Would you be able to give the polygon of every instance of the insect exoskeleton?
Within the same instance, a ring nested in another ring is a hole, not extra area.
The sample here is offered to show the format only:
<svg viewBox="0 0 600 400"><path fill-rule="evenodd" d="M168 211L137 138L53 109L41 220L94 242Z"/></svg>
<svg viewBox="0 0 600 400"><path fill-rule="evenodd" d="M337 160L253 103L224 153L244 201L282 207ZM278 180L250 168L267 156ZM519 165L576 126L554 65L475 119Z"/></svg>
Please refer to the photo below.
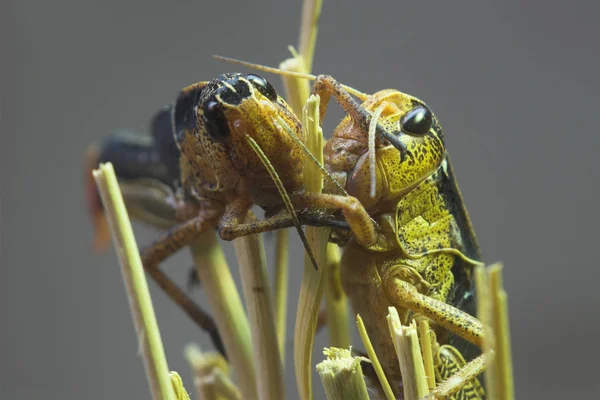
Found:
<svg viewBox="0 0 600 400"><path fill-rule="evenodd" d="M312 256L300 227L300 222L313 225L334 224L325 213L308 213L299 216L295 210L312 209L341 209L345 212L354 213L358 203L356 199L344 196L313 194L304 193L303 178L303 162L306 151L301 124L288 105L276 92L270 83L258 75L233 73L224 74L209 82L201 82L184 88L177 99L173 112L173 123L176 139L184 158L197 178L191 185L198 195L207 198L221 199L224 203L225 211L219 222L219 234L223 239L231 240L241 236L295 225L308 252ZM263 221L244 223L244 219L253 204L261 206L269 217ZM205 179L205 170L214 176L214 181ZM349 218L351 224L355 221Z"/></svg>
<svg viewBox="0 0 600 400"><path fill-rule="evenodd" d="M227 198L231 198L247 207L252 204L266 208L283 204L277 188L260 158L248 143L252 141L258 145L276 171L286 191L291 195L302 190L303 151L289 134L293 134L303 141L303 135L300 123L285 101L279 97L271 84L259 75L233 73L221 75L210 82L203 82L183 88L177 100L174 111L174 123L176 138L182 152L194 171L204 169L206 163L217 178L216 187L196 186L197 193L218 191Z"/></svg>
<svg viewBox="0 0 600 400"><path fill-rule="evenodd" d="M450 344L470 351L468 344L460 343L459 336L480 346L482 333L481 323L472 316L475 310L474 289L470 271L480 258L478 245L445 149L442 129L431 109L420 100L396 90L383 90L367 97L360 103L329 76L319 76L315 84L315 91L325 101L322 113L326 110L328 98L333 95L347 114L337 127L324 149L326 168L344 187L348 194L359 199L374 222L376 240L369 244L354 232L344 250L341 262L341 275L344 288L352 303L355 312L361 314L388 378L398 382L402 379L387 325L386 315L390 306L396 306L404 323L416 318L428 318L434 327L440 344ZM483 393L478 382L462 381L454 390L462 388L463 393ZM438 368L439 379L449 378L442 373L459 369L465 361L456 358L445 362L455 368ZM336 188L330 184L325 190L336 193ZM452 352L440 352L439 357L446 357Z"/></svg>

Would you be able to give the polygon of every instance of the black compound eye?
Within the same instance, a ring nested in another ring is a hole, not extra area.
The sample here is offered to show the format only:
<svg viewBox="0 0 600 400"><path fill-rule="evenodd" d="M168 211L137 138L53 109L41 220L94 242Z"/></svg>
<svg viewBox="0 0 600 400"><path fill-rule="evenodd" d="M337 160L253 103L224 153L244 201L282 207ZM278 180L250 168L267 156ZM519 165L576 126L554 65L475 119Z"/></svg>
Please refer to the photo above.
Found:
<svg viewBox="0 0 600 400"><path fill-rule="evenodd" d="M203 116L202 116L206 130L211 137L215 140L221 141L225 139L230 133L228 124L224 114L223 109L220 103L214 100L210 100L203 106Z"/></svg>
<svg viewBox="0 0 600 400"><path fill-rule="evenodd" d="M249 74L246 78L259 92L272 101L276 101L278 97L276 92L272 85L265 79L257 75Z"/></svg>
<svg viewBox="0 0 600 400"><path fill-rule="evenodd" d="M420 106L415 108L406 114L402 120L401 124L401 128L403 132L410 134L417 135L424 135L428 133L432 127L433 121L433 117L432 113L428 108L423 106Z"/></svg>
<svg viewBox="0 0 600 400"><path fill-rule="evenodd" d="M202 90L201 86L187 87L181 91L171 111L172 125L173 132L178 142L182 141L186 131L195 129L197 120L197 109L198 99Z"/></svg>

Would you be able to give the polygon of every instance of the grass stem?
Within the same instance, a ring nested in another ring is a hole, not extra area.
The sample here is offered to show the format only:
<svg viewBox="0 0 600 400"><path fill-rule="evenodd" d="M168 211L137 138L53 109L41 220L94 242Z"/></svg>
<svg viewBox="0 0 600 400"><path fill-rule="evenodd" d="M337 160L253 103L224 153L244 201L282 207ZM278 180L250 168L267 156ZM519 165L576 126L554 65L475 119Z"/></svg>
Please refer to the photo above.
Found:
<svg viewBox="0 0 600 400"><path fill-rule="evenodd" d="M405 400L418 400L429 394L429 390L417 334L416 322L413 320L410 326L403 326L400 320L399 315L395 307L389 307L388 324L400 366Z"/></svg>
<svg viewBox="0 0 600 400"><path fill-rule="evenodd" d="M275 312L277 335L279 343L279 350L283 364L285 361L286 335L288 294L289 256L289 229L282 229L275 232L275 289L274 293L275 299Z"/></svg>
<svg viewBox="0 0 600 400"><path fill-rule="evenodd" d="M190 247L196 270L213 312L215 323L221 336L228 357L240 388L244 393L247 399L257 399L256 374L252 354L252 341L249 324L239 293L232 276L222 249L213 230L209 230L201 235Z"/></svg>
<svg viewBox="0 0 600 400"><path fill-rule="evenodd" d="M106 213L113 242L117 252L133 318L138 338L141 342L142 353L147 375L150 384L153 400L170 400L175 399L167 362L147 283L139 251L112 164L100 164L99 169L92 171L97 184Z"/></svg>
<svg viewBox="0 0 600 400"><path fill-rule="evenodd" d="M283 368L276 333L272 295L267 277L266 262L262 236L258 235L252 235L235 239L233 243L239 265L244 297L246 302L250 327L252 334L252 339L258 396L259 400L285 399L285 389L283 381Z"/></svg>
<svg viewBox="0 0 600 400"><path fill-rule="evenodd" d="M366 328L362 319L359 314L357 317L357 325L359 334L361 338L363 344L366 350L370 360L373 366L387 400L394 400L396 399L389 383L385 375L382 367L378 359L369 337Z"/></svg>
<svg viewBox="0 0 600 400"><path fill-rule="evenodd" d="M369 397L360 362L369 360L359 357L352 357L349 349L328 348L324 350L324 354L327 355L327 359L316 366L318 372L321 378L325 391L328 400L368 400Z"/></svg>

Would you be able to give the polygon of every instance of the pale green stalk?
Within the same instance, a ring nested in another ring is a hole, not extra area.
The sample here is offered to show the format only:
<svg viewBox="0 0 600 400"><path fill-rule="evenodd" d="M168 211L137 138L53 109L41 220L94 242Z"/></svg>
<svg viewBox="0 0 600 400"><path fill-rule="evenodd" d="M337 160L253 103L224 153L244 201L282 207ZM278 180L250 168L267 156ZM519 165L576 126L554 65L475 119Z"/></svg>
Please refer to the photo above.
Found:
<svg viewBox="0 0 600 400"><path fill-rule="evenodd" d="M503 288L502 281L502 264L494 264L488 268L489 289L491 296L491 304L493 320L492 326L495 333L495 357L496 367L498 400L514 400L514 390L512 360L510 341L510 337L507 295Z"/></svg>
<svg viewBox="0 0 600 400"><path fill-rule="evenodd" d="M357 326L360 337L378 378L383 390L384 394L388 400L395 400L395 396L387 379L370 340L369 336L363 321L361 317L357 313Z"/></svg>
<svg viewBox="0 0 600 400"><path fill-rule="evenodd" d="M324 354L327 355L327 359L316 366L317 371L321 378L325 391L328 400L369 400L368 392L360 364L363 361L369 361L361 357L352 357L349 349L330 348L324 350Z"/></svg>
<svg viewBox="0 0 600 400"><path fill-rule="evenodd" d="M286 94L286 99L292 108L292 109L297 116L302 115L302 109L310 94L310 88L309 81L306 79L282 75L282 80ZM301 59L297 57L288 59L279 64L279 68L286 71L308 73L305 69L304 65Z"/></svg>
<svg viewBox="0 0 600 400"><path fill-rule="evenodd" d="M275 278L276 284L275 293L277 309L276 309L278 333L280 349L282 359L284 361L285 345L287 294L288 264L287 255L289 235L287 230L281 230L276 233L277 245ZM297 78L282 76L287 102L289 103L296 115L301 115L303 106L310 92L308 81ZM304 63L298 58L292 58L280 63L280 68L287 71L304 72ZM279 247L285 247L286 259L282 261Z"/></svg>
<svg viewBox="0 0 600 400"><path fill-rule="evenodd" d="M280 229L275 232L275 301L276 308L275 309L277 335L279 343L279 349L282 361L284 364L285 356L286 341L287 313L288 283L289 267L288 257L289 253L289 230L285 229Z"/></svg>
<svg viewBox="0 0 600 400"><path fill-rule="evenodd" d="M294 362L299 395L302 400L309 400L313 399L312 380L312 356L314 340L324 285L323 271L327 266L327 245L331 229L326 228L306 227L306 236L309 244L312 249L320 269L319 271L315 271L308 256L306 254L296 317L294 340ZM318 117L319 98L311 95L304 109L302 121L308 149L322 162L322 152L323 140ZM321 192L323 183L322 175L315 165L305 157L304 170L305 187L307 192Z"/></svg>
<svg viewBox="0 0 600 400"><path fill-rule="evenodd" d="M305 72L310 73L313 61L314 51L316 44L318 29L318 21L320 17L323 0L304 0L303 5L300 32L299 48L300 54L304 61L305 68Z"/></svg>
<svg viewBox="0 0 600 400"><path fill-rule="evenodd" d="M183 385L183 381L178 373L172 370L169 375L176 400L190 400L189 396Z"/></svg>
<svg viewBox="0 0 600 400"><path fill-rule="evenodd" d="M262 400L285 399L285 389L283 381L283 370L276 333L272 295L267 277L266 262L262 237L258 235L251 235L235 239L233 242L239 266L244 296L246 302L252 337L254 360L256 368L256 374L258 398Z"/></svg>
<svg viewBox="0 0 600 400"><path fill-rule="evenodd" d="M230 368L228 362L220 353L213 351L203 352L198 345L192 343L187 345L184 350L184 355L191 367L195 377L201 377L209 374L216 369L220 370L227 374L230 374Z"/></svg>
<svg viewBox="0 0 600 400"><path fill-rule="evenodd" d="M330 346L342 348L346 348L350 346L349 316L348 311L347 298L342 289L339 279L339 249L336 245L330 244L327 250L327 266L323 272L326 281L325 292L326 315L330 340ZM317 35L319 18L322 6L322 0L305 0L303 6L299 45L299 55L293 48L289 48L295 58L289 59L280 64L280 68L287 71L311 74L313 58ZM288 76L282 76L288 100L296 115L303 115L302 109L307 100L310 93L309 80L301 78ZM307 126L303 121L305 139L307 146L320 163L323 164L322 152L323 146L322 133L319 129L319 139L311 139L311 135L307 131ZM309 159L305 159L305 167L304 171L305 181L323 174ZM312 191L321 192L322 183L315 180L314 184L319 188ZM315 140L314 146L309 145L309 140Z"/></svg>
<svg viewBox="0 0 600 400"><path fill-rule="evenodd" d="M329 230L306 227L306 237L321 270L316 272L306 256L296 315L294 342L294 364L299 395L302 400L311 400L313 396L312 383L312 352L324 282L322 269L326 264L326 247L322 244L328 242ZM286 76L282 76L289 104L297 115L302 115L305 143L308 149L322 162L322 134L318 121L318 98L312 100L309 113L316 116L310 123L306 122L306 110L302 108L306 102L310 92L308 80ZM315 9L315 2L308 0L304 2L300 39L305 53L312 61L312 54L316 38L316 19L310 16L320 13L320 6ZM304 178L306 191L321 192L322 188L322 180L320 171L315 171L314 164L305 156L304 169ZM306 73L310 72L301 56L296 56L279 64L282 70Z"/></svg>
<svg viewBox="0 0 600 400"><path fill-rule="evenodd" d="M342 287L340 275L340 248L335 244L329 243L327 249L327 266L324 272L325 276L325 304L326 318L330 341L330 346L340 348L349 348L351 344L349 325L349 314L347 297Z"/></svg>
<svg viewBox="0 0 600 400"><path fill-rule="evenodd" d="M238 400L242 399L242 394L233 383L225 374L218 370L213 373L214 384L217 391L219 393L227 400Z"/></svg>
<svg viewBox="0 0 600 400"><path fill-rule="evenodd" d="M424 364L428 387L431 392L435 387L435 372L433 360L433 352L431 338L431 334L429 322L427 319L419 319L417 325L418 323L418 329Z"/></svg>
<svg viewBox="0 0 600 400"><path fill-rule="evenodd" d="M203 377L195 378L194 382L198 400L242 400L242 395L232 382L219 370L213 370L211 373Z"/></svg>
<svg viewBox="0 0 600 400"><path fill-rule="evenodd" d="M315 271L309 258L305 255L305 262L299 296L294 337L294 363L299 394L302 400L313 400L312 377L312 357L315 335L324 285L324 280L321 271ZM329 229L307 227L306 232L308 242L312 249L319 266L324 266L326 261L326 244L329 237ZM321 232L310 232L314 230L321 230Z"/></svg>
<svg viewBox="0 0 600 400"><path fill-rule="evenodd" d="M416 322L413 320L410 326L403 326L401 322L397 311L395 307L389 307L388 324L390 332L401 370L404 395L404 400L418 400L429 394L429 390L417 334Z"/></svg>
<svg viewBox="0 0 600 400"><path fill-rule="evenodd" d="M502 264L495 264L487 268L477 267L475 273L477 287L478 307L478 315L485 328L484 334L483 353L486 367L485 382L487 396L491 400L514 400L514 389L512 367L512 358L510 348L510 335L508 323L508 315L507 296L502 286Z"/></svg>
<svg viewBox="0 0 600 400"><path fill-rule="evenodd" d="M230 270L221 247L218 242L214 231L210 230L203 233L190 247L198 276L203 285L203 289L206 294L214 315L214 319L239 386L247 399L257 399L256 374L252 354L252 341L248 319L245 313L239 293L231 274Z"/></svg>
<svg viewBox="0 0 600 400"><path fill-rule="evenodd" d="M142 353L148 379L150 383L152 395L155 400L168 400L175 399L167 362L148 288L142 263L131 225L112 164L100 164L99 169L92 171L101 196L113 240L120 263L121 269L138 338L141 342Z"/></svg>
<svg viewBox="0 0 600 400"><path fill-rule="evenodd" d="M232 382L219 370L214 370L209 375L195 380L196 387L200 395L198 400L242 400L242 395Z"/></svg>
<svg viewBox="0 0 600 400"><path fill-rule="evenodd" d="M484 356L487 370L485 378L486 394L489 400L498 400L495 391L495 381L496 377L495 370L495 366L493 361L494 355L494 334L490 322L491 317L490 294L488 290L488 279L486 270L484 266L475 268L474 275L476 284L477 308L477 315L482 323L484 331L484 337L482 349L482 355Z"/></svg>
<svg viewBox="0 0 600 400"><path fill-rule="evenodd" d="M230 373L228 364L221 354L214 352L202 352L198 346L192 344L185 347L185 355L192 368L194 375L194 382L198 396L198 400L237 400L241 399L241 394L230 378Z"/></svg>

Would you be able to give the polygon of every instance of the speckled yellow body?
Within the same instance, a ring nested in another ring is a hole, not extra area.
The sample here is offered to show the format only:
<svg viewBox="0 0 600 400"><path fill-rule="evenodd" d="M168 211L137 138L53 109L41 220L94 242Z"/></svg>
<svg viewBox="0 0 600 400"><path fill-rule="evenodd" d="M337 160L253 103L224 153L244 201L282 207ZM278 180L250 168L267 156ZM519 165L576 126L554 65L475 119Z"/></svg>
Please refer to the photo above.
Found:
<svg viewBox="0 0 600 400"><path fill-rule="evenodd" d="M405 324L419 314L413 311L399 306L393 297L388 295L388 287L397 278L410 284L417 292L445 303L455 300L455 277L452 271L453 267L465 267L465 275L459 275L463 280L470 277L470 269L459 256L447 251L426 253L439 248L462 248L462 238L455 218L444 205L444 201L437 190L434 178L429 178L407 194L400 204L398 215L400 228L396 230L391 214L380 214L374 218L382 229L381 234L387 240L378 242L385 245L368 249L351 240L344 249L341 264L341 274L343 286L351 301L354 311L363 317L374 346L389 379L396 382L401 382L400 371L394 348L389 336L386 317L389 306L396 306ZM442 342L447 341L447 335L438 327L438 336ZM399 246L396 237L400 240L403 247ZM470 282L462 282L470 286Z"/></svg>
<svg viewBox="0 0 600 400"><path fill-rule="evenodd" d="M471 270L480 258L479 249L445 150L442 129L433 113L430 129L422 134L403 133L403 118L414 109L426 107L420 100L394 90L384 90L367 97L360 105L346 95L331 77L319 77L315 86L328 95L333 94L347 113L325 146L325 164L330 173L342 184L349 195L357 198L365 208L376 226L376 241L368 246L354 233L344 248L341 269L343 286L351 301L354 311L362 316L378 356L396 394L400 396L400 370L387 325L388 306L396 306L404 323L415 317L428 317L440 343L454 344L460 340L448 333L447 329L459 331L470 341L478 343L481 333L475 319L458 310L474 311L474 303ZM375 136L376 170L375 194L369 193L372 176L369 169L368 136L369 117L380 113L377 130L387 133ZM465 359L450 358L449 365L459 370ZM469 386L455 395L459 398L474 391ZM327 185L326 191L337 193L334 185Z"/></svg>

